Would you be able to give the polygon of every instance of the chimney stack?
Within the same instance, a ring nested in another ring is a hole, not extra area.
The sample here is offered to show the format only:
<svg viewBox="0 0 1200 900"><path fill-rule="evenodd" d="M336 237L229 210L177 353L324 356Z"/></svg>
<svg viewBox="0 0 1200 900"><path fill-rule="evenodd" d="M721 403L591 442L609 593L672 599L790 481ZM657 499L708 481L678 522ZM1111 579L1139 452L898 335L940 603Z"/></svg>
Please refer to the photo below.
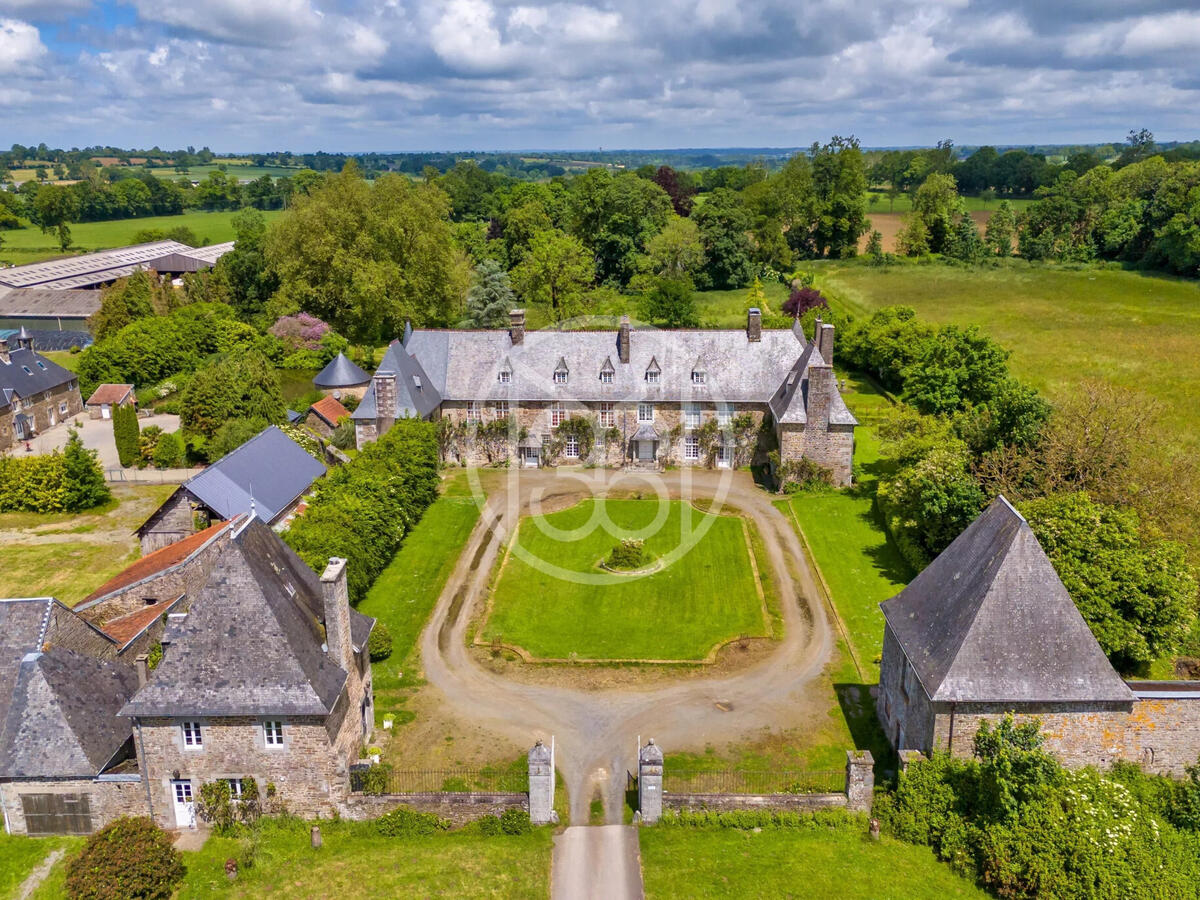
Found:
<svg viewBox="0 0 1200 900"><path fill-rule="evenodd" d="M814 323L813 342L819 349L820 341L820 333L822 325L822 317L818 314L815 319Z"/></svg>
<svg viewBox="0 0 1200 900"><path fill-rule="evenodd" d="M828 429L832 402L832 395L836 388L832 367L828 365L813 365L808 368L809 386L806 402L806 410L807 418L806 431L819 430L823 431Z"/></svg>
<svg viewBox="0 0 1200 900"><path fill-rule="evenodd" d="M35 348L33 336L27 330L23 325L17 336L17 340L18 348L27 350L33 352Z"/></svg>
<svg viewBox="0 0 1200 900"><path fill-rule="evenodd" d="M0 339L0 363L7 365L11 365L11 357L7 339Z"/></svg>
<svg viewBox="0 0 1200 900"><path fill-rule="evenodd" d="M824 362L832 366L833 362L834 325L826 323L819 326L819 332L817 336L818 349Z"/></svg>
<svg viewBox="0 0 1200 900"><path fill-rule="evenodd" d="M514 347L523 343L525 334L525 309L514 309L510 311L510 335L511 343Z"/></svg>
<svg viewBox="0 0 1200 900"><path fill-rule="evenodd" d="M139 690L148 683L148 674L149 670L147 654L140 654L135 659L136 671Z"/></svg>
<svg viewBox="0 0 1200 900"><path fill-rule="evenodd" d="M394 424L396 412L396 373L386 370L378 370L372 378L376 410L377 428L377 437L382 437L390 428Z"/></svg>
<svg viewBox="0 0 1200 900"><path fill-rule="evenodd" d="M623 315L620 321L618 333L618 349L619 361L626 364L630 362L631 332L631 325L629 315Z"/></svg>
<svg viewBox="0 0 1200 900"><path fill-rule="evenodd" d="M321 577L327 652L332 659L347 672L352 671L354 663L353 648L350 631L350 609L345 559L331 557Z"/></svg>
<svg viewBox="0 0 1200 900"><path fill-rule="evenodd" d="M757 342L761 341L761 332L762 328L761 319L761 312L759 308L755 307L751 307L748 311L746 329L748 342Z"/></svg>

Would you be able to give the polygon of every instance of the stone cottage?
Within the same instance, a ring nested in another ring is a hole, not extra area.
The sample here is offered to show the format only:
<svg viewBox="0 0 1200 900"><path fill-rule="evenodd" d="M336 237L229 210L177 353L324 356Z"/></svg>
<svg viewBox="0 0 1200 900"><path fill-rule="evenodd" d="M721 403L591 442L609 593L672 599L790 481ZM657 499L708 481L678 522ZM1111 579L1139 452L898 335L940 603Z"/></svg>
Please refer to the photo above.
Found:
<svg viewBox="0 0 1200 900"><path fill-rule="evenodd" d="M833 326L818 323L812 342L799 329L762 329L760 310L750 309L744 330L636 330L626 316L615 331L526 331L523 310L513 310L509 330L412 330L390 347L353 417L359 447L385 432L397 417L447 418L464 440L454 453L465 463L479 465L514 457L522 465L538 466L550 460L657 466L668 462L726 467L747 463L746 433L735 435L734 422L750 423L746 432L755 437L763 423L775 434L783 462L806 458L829 469L839 485L851 482L855 419L843 402L832 370ZM580 418L592 423L594 451L583 460L577 432L561 426ZM499 442L494 439L494 423L510 426Z"/></svg>
<svg viewBox="0 0 1200 900"><path fill-rule="evenodd" d="M14 444L28 439L80 414L83 409L77 378L73 373L36 352L33 338L23 327L16 336L17 348L11 350L7 340L0 336L0 451L10 449Z"/></svg>
<svg viewBox="0 0 1200 900"><path fill-rule="evenodd" d="M316 480L325 474L326 467L276 426L270 426L250 440L184 482L136 531L140 539L143 553L148 553L207 528L210 523L254 511L260 520L272 525L282 522L295 511Z"/></svg>
<svg viewBox="0 0 1200 900"><path fill-rule="evenodd" d="M1069 765L1106 765L1121 759L1140 763L1149 770L1179 775L1200 756L1200 683L1124 681L1112 667L1024 518L1005 498L999 497L944 551L899 594L880 605L886 621L877 703L878 718L896 750L947 751L956 756L970 756L980 722L998 720L1010 712L1020 720L1039 719L1048 749Z"/></svg>
<svg viewBox="0 0 1200 900"><path fill-rule="evenodd" d="M131 406L136 408L137 402L133 384L121 384L105 383L99 385L89 398L85 402L85 407L91 419L111 419L115 408L119 406Z"/></svg>
<svg viewBox="0 0 1200 900"><path fill-rule="evenodd" d="M78 613L49 598L0 601L0 800L10 833L87 833L122 815L148 815L167 828L191 827L202 783L228 779L236 796L249 776L292 812L308 817L339 813L350 791L349 770L372 731L374 714L367 642L374 621L350 608L343 560L333 560L319 579L264 522L250 515L218 526L172 564L154 561L155 572L137 568ZM129 637L152 629L163 656L154 670ZM142 610L124 611L143 594L168 597L180 591L169 603L151 605L153 627Z"/></svg>
<svg viewBox="0 0 1200 900"><path fill-rule="evenodd" d="M360 367L354 363L340 351L313 379L313 384L325 394L339 400L350 396L361 398L370 384L370 376Z"/></svg>

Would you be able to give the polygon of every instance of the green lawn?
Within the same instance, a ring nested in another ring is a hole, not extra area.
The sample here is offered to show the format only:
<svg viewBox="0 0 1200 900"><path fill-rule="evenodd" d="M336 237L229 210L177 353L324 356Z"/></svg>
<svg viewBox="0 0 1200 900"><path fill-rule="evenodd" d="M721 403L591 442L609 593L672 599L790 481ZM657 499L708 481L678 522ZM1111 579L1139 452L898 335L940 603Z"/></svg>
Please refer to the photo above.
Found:
<svg viewBox="0 0 1200 900"><path fill-rule="evenodd" d="M701 660L717 644L734 637L767 634L762 602L755 585L741 519L733 516L708 516L681 502L667 503L665 520L656 530L652 524L661 506L657 500L587 500L571 508L542 517L546 527L576 534L547 534L534 516L523 519L512 551L497 580L491 614L482 627L482 638L516 645L541 658ZM621 537L640 537L644 528L646 553L665 564L661 570L639 577L606 574L596 565ZM684 525L692 534L708 528L694 545L684 544ZM607 511L601 527L588 531L588 520ZM538 565L533 565L520 554L523 549Z"/></svg>
<svg viewBox="0 0 1200 900"><path fill-rule="evenodd" d="M432 504L406 538L399 551L357 607L360 612L376 618L388 627L393 639L393 653L385 660L373 663L372 669L378 717L397 713L406 689L419 684L417 673L419 666L417 643L421 632L440 594L479 515L476 502L468 497L450 496L461 477L447 484L448 491Z"/></svg>
<svg viewBox="0 0 1200 900"><path fill-rule="evenodd" d="M868 204L867 211L869 215L880 213L907 213L912 211L912 199L910 194L902 194L896 197L893 204L889 199L885 191L880 190L867 192ZM1029 198L998 198L986 202L975 196L966 196L963 200L969 212L988 211L995 211L999 205L1001 199L1007 199L1014 211L1023 211L1034 201ZM872 206L869 202L871 196L878 196L878 202Z"/></svg>
<svg viewBox="0 0 1200 900"><path fill-rule="evenodd" d="M857 825L835 828L819 826L809 829L765 828L760 832L725 829L669 827L644 827L639 832L646 900L698 900L702 898L838 898L842 900L950 900L954 898L983 898L987 895L937 860L929 848L900 843L886 837L877 843L867 840L864 826Z"/></svg>
<svg viewBox="0 0 1200 900"><path fill-rule="evenodd" d="M183 226L190 227L199 240L213 244L234 240L232 219L238 212L186 212L180 215L125 219L100 222L70 224L73 241L72 253L114 248L133 244L135 233L147 229L167 230ZM54 234L44 234L35 225L1 232L0 262L22 264L63 256ZM262 214L270 221L280 216L280 211L267 211Z"/></svg>
<svg viewBox="0 0 1200 900"><path fill-rule="evenodd" d="M12 836L0 830L0 897L15 897L17 889L30 874L36 866L44 860L49 853L61 847L71 850L82 844L82 839L61 837L33 838L22 836Z"/></svg>

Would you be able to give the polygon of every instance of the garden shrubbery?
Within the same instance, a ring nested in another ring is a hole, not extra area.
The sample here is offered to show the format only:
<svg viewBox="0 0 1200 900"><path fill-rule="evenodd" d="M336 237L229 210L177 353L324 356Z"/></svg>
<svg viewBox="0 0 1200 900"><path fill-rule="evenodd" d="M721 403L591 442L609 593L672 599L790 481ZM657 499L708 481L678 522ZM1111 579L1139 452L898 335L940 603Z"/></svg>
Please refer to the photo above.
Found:
<svg viewBox="0 0 1200 900"><path fill-rule="evenodd" d="M400 419L381 438L365 448L352 462L334 470L317 484L315 495L304 515L296 519L283 538L315 571L322 571L331 556L348 559L347 574L352 602L358 602L395 554L406 533L438 495L438 445L436 425L417 419Z"/></svg>
<svg viewBox="0 0 1200 900"><path fill-rule="evenodd" d="M656 827L709 828L748 830L763 828L785 828L808 829L823 827L834 828L866 825L862 818L842 809L828 809L811 811L749 810L724 811L710 810L688 810L664 811Z"/></svg>
<svg viewBox="0 0 1200 900"><path fill-rule="evenodd" d="M0 456L0 512L22 511L43 513L80 511L93 508L109 501L111 494L96 458L96 451L86 450L77 434L72 428L66 449L46 455L18 457Z"/></svg>
<svg viewBox="0 0 1200 900"><path fill-rule="evenodd" d="M904 841L932 846L938 856L1003 898L1112 898L1139 897L1183 898L1200 896L1200 836L1188 824L1189 802L1197 797L1196 783L1178 784L1125 764L1104 775L1093 769L1067 770L1042 749L1037 723L1017 725L1008 717L993 728L982 726L975 740L976 759L955 759L942 754L910 766L893 794L877 796L875 810L885 829Z"/></svg>
<svg viewBox="0 0 1200 900"><path fill-rule="evenodd" d="M619 541L613 548L606 563L612 569L633 570L638 569L646 563L647 557L644 547L644 542L640 540L627 539Z"/></svg>
<svg viewBox="0 0 1200 900"><path fill-rule="evenodd" d="M71 900L164 900L171 897L185 873L181 853L173 847L171 837L146 817L130 817L116 820L90 837L79 855L71 859L67 866L66 893Z"/></svg>
<svg viewBox="0 0 1200 900"><path fill-rule="evenodd" d="M392 637L384 622L376 621L368 639L368 649L370 660L375 663L387 658L392 654Z"/></svg>
<svg viewBox="0 0 1200 900"><path fill-rule="evenodd" d="M431 813L427 813L401 806L375 820L375 828L379 834L390 837L426 836L450 829L452 823Z"/></svg>

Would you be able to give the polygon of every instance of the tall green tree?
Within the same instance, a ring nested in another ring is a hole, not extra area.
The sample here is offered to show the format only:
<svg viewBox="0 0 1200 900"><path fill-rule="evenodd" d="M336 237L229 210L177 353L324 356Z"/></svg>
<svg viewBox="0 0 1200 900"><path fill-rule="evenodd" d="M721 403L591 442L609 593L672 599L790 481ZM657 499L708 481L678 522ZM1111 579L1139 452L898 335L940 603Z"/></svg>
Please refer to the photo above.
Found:
<svg viewBox="0 0 1200 900"><path fill-rule="evenodd" d="M120 405L112 409L112 422L114 441L117 450L119 462L122 467L133 465L140 455L139 444L140 427L137 418L136 410L132 406Z"/></svg>
<svg viewBox="0 0 1200 900"><path fill-rule="evenodd" d="M110 337L122 328L136 320L153 316L155 312L153 302L155 290L151 275L145 271L139 269L126 278L119 279L102 291L100 308L88 320L88 329L98 341Z"/></svg>
<svg viewBox="0 0 1200 900"><path fill-rule="evenodd" d="M685 279L659 278L653 286L643 295L640 306L640 314L644 320L669 328L694 327L700 324L696 313L692 283Z"/></svg>
<svg viewBox="0 0 1200 900"><path fill-rule="evenodd" d="M729 188L718 188L707 195L706 202L697 208L692 216L698 227L705 254L705 264L697 279L697 284L703 289L727 290L746 286L754 276L753 251L749 236L752 224L750 214L740 196Z"/></svg>
<svg viewBox="0 0 1200 900"><path fill-rule="evenodd" d="M278 276L268 265L265 253L267 230L266 218L257 209L246 208L233 216L231 221L236 239L234 248L219 259L214 269L214 276L219 279L227 292L229 301L243 319L250 321L262 318L267 302L279 286Z"/></svg>
<svg viewBox="0 0 1200 900"><path fill-rule="evenodd" d="M664 228L647 242L641 268L648 274L656 278L679 279L691 278L704 266L704 249L698 226L694 220L675 216L668 221Z"/></svg>
<svg viewBox="0 0 1200 900"><path fill-rule="evenodd" d="M407 318L419 325L448 325L458 320L468 281L468 267L452 236L447 195L431 184L415 184L398 175L386 174L369 186L353 166L327 178L308 194L296 197L291 208L269 229L264 250L269 268L279 280L278 304L313 313L355 343L374 343L401 332Z"/></svg>
<svg viewBox="0 0 1200 900"><path fill-rule="evenodd" d="M632 173L614 176L606 169L594 168L571 182L569 198L569 215L570 231L592 250L596 260L597 278L618 287L627 285L637 270L637 259L651 237L662 229L673 214L671 199L661 187Z"/></svg>
<svg viewBox="0 0 1200 900"><path fill-rule="evenodd" d="M560 321L579 313L584 292L594 283L595 269L591 254L577 238L557 230L548 230L535 235L523 260L513 273L514 282L526 301L547 305L553 321Z"/></svg>
<svg viewBox="0 0 1200 900"><path fill-rule="evenodd" d="M509 312L518 305L508 274L495 260L485 259L474 270L473 282L467 297L466 310L462 326L474 328L497 328L505 326L509 320Z"/></svg>
<svg viewBox="0 0 1200 900"><path fill-rule="evenodd" d="M812 255L842 258L856 256L860 238L870 228L866 213L867 181L865 159L856 138L835 136L824 146L814 144L811 150L812 179L818 214L811 232Z"/></svg>
<svg viewBox="0 0 1200 900"><path fill-rule="evenodd" d="M223 424L233 419L257 419L269 423L280 423L284 418L285 408L277 372L264 356L255 350L224 356L197 370L180 395L180 418L183 429L189 433L212 437Z"/></svg>
<svg viewBox="0 0 1200 900"><path fill-rule="evenodd" d="M111 500L111 493L97 459L97 451L86 449L77 431L72 427L63 454L63 469L65 496L63 503L65 510L72 511L91 509Z"/></svg>
<svg viewBox="0 0 1200 900"><path fill-rule="evenodd" d="M989 218L986 226L985 241L988 248L995 254L1002 257L1007 257L1011 255L1017 226L1016 218L1011 205L1008 200L1002 200L996 209Z"/></svg>

